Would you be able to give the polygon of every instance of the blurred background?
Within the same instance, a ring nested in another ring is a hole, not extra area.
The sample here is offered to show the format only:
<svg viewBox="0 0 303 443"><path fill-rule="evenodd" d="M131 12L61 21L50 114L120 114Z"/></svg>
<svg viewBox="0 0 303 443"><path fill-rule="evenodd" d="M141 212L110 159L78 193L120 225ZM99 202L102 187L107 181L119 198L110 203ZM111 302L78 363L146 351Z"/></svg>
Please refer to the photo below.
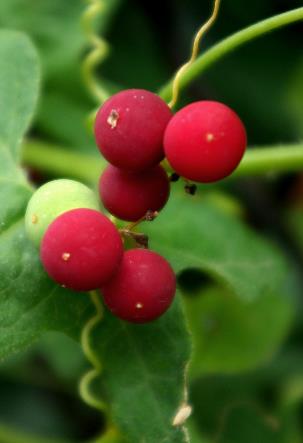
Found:
<svg viewBox="0 0 303 443"><path fill-rule="evenodd" d="M281 176L248 178L225 182L219 187L226 209L258 231L281 245L288 255L299 278L295 303L297 315L282 346L264 355L262 348L263 339L268 333L272 325L251 323L250 335L241 342L242 324L251 321L252 313L227 301L219 305L212 302L219 297L221 289L200 272L186 271L178 278L183 291L189 320L200 337L199 348L204 361L191 376L191 398L195 413L190 425L194 443L272 443L303 443L303 329L301 300L303 249L303 174L285 174ZM80 152L93 158L98 155L93 139L87 128L87 116L97 105L86 90L81 74L81 62L89 49L81 24L81 17L85 8L85 1L75 0L0 0L0 26L25 31L33 39L40 53L43 74L41 99L32 130L24 147L24 163L37 184L56 176L50 165L36 165L33 153L37 147L69 152ZM222 101L236 110L246 124L250 146L300 142L303 137L303 57L302 46L303 24L297 24L280 30L244 46L218 63L192 84L182 96L180 104L206 98ZM54 333L46 336L25 353L0 364L0 443L88 442L102 430L99 415L84 405L77 395L77 383L87 364L78 345L67 338ZM109 46L109 55L99 68L100 79L113 92L121 88L140 87L156 91L172 76L177 67L188 58L193 35L209 14L212 2L204 0L164 0L160 2L137 0L108 0L109 7L96 25ZM238 0L222 0L220 15L216 24L203 40L201 51L226 36L257 21L302 5L300 0L257 0L249 2Z"/></svg>

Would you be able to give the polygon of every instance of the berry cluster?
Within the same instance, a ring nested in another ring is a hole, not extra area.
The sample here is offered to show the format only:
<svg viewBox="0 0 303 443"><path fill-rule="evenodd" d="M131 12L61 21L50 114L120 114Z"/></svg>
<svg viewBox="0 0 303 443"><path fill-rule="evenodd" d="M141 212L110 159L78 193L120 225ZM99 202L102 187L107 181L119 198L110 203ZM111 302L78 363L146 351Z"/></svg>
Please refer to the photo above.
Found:
<svg viewBox="0 0 303 443"><path fill-rule="evenodd" d="M191 104L173 115L167 104L159 97L149 91L133 89L120 92L106 101L97 114L95 124L95 135L97 144L102 154L110 163L100 177L99 186L100 198L105 208L113 215L123 220L133 222L151 219L167 202L170 190L170 181L165 170L159 163L166 157L175 172L171 181L179 176L202 183L215 181L224 178L236 168L242 157L246 146L246 132L241 120L230 108L218 102L202 101ZM62 179L47 183L38 189L29 202L25 217L26 229L29 237L40 249L41 261L47 273L59 284L77 291L101 290L105 303L114 314L123 319L139 323L150 321L158 317L168 309L174 297L176 286L176 278L168 262L158 254L147 249L137 248L124 251L121 234L130 231L124 228L120 233L111 220L100 212L99 201L91 190L82 184L71 180ZM133 233L133 239L139 238L140 234Z"/></svg>
<svg viewBox="0 0 303 443"><path fill-rule="evenodd" d="M97 114L95 124L95 136L97 144L102 154L110 163L101 176L99 184L100 197L106 209L115 216L126 221L136 221L145 216L148 211L160 211L168 200L170 186L168 177L163 167L158 164L164 158L163 143L164 132L172 116L172 112L166 103L158 96L148 91L142 90L127 90L116 94L106 101Z"/></svg>

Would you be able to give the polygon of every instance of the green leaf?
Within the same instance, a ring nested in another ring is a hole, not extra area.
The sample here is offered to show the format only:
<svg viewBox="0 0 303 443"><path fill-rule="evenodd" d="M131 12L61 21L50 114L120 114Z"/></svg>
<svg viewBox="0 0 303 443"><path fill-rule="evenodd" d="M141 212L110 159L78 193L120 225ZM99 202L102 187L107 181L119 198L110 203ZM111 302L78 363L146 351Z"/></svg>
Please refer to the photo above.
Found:
<svg viewBox="0 0 303 443"><path fill-rule="evenodd" d="M50 329L64 331L74 336L79 336L78 323L85 319L90 310L85 294L78 296L76 300L74 294L59 287L49 280L41 266L38 254L25 237L23 226L24 211L32 191L17 163L20 144L24 133L32 118L38 96L39 76L39 65L36 51L28 38L20 33L9 31L0 31L0 156L0 273L0 359L27 346L44 331Z"/></svg>
<svg viewBox="0 0 303 443"><path fill-rule="evenodd" d="M0 30L0 102L1 106L0 121L0 139L1 159L4 159L5 165L9 165L18 158L18 149L20 145L21 138L32 117L37 98L39 77L38 72L39 68L36 53L33 47L27 38L15 32ZM6 167L3 167L1 161L1 170L7 173Z"/></svg>
<svg viewBox="0 0 303 443"><path fill-rule="evenodd" d="M287 297L285 286L288 282L288 268L286 260L275 246L255 233L240 221L229 216L216 209L203 198L202 187L195 196L189 196L176 190L172 194L169 202L155 222L143 225L142 230L150 235L150 247L163 254L170 261L177 272L187 268L195 268L205 272L211 276L218 282L227 287L243 300L252 301L266 294Z"/></svg>
<svg viewBox="0 0 303 443"><path fill-rule="evenodd" d="M253 368L270 358L277 349L287 332L292 318L292 309L287 299L276 295L265 294L248 303L221 288L212 287L201 291L199 295L185 297L186 312L192 334L193 344L193 356L190 367L190 372L192 377L198 376L204 373L220 373L237 372ZM267 324L271 325L270 330Z"/></svg>
<svg viewBox="0 0 303 443"><path fill-rule="evenodd" d="M75 294L60 287L49 280L42 268L39 259L38 253L25 237L22 217L17 222L11 225L5 232L0 235L0 273L1 277L0 290L0 305L1 309L0 320L1 329L0 342L0 359L27 346L43 332L49 330L56 330L64 332L75 338L79 338L79 327L91 312L86 294Z"/></svg>
<svg viewBox="0 0 303 443"><path fill-rule="evenodd" d="M171 424L184 399L185 372L190 352L189 340L184 321L184 317L178 295L173 305L161 318L150 324L136 325L121 321L108 312L94 335L94 347L103 362L102 378L106 394L110 400L112 416L114 420L132 443L157 443L166 441L172 443L186 442L184 431L181 427L176 427Z"/></svg>

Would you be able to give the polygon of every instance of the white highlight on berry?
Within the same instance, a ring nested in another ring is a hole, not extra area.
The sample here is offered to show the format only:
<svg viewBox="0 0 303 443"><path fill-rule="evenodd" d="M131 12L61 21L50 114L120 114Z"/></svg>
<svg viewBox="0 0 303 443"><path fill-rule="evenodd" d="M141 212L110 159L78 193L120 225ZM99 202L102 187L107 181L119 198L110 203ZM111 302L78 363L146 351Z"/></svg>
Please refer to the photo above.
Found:
<svg viewBox="0 0 303 443"><path fill-rule="evenodd" d="M137 303L136 305L136 309L142 309L143 308L143 304L141 303Z"/></svg>
<svg viewBox="0 0 303 443"><path fill-rule="evenodd" d="M66 252L65 251L62 255L62 260L64 261L68 261L70 258L71 254Z"/></svg>
<svg viewBox="0 0 303 443"><path fill-rule="evenodd" d="M210 142L214 140L214 134L210 133L208 133L207 132L206 137L207 142Z"/></svg>

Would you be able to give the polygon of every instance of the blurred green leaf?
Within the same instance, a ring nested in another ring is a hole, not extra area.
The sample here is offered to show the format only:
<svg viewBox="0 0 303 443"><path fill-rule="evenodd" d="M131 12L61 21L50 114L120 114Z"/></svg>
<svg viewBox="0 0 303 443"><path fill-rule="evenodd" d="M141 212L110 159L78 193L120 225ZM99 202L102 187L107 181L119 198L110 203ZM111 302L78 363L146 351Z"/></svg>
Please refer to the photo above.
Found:
<svg viewBox="0 0 303 443"><path fill-rule="evenodd" d="M194 380L191 387L191 399L195 412L193 418L197 427L210 437L217 436L219 431L222 426L222 422L228 411L239 405L250 405L260 411L266 411L266 415L274 415L279 423L277 442L282 443L300 442L302 437L299 425L300 421L300 405L302 405L302 383L300 383L303 361L302 354L299 347L291 350L288 345L286 349L266 364L253 371L230 375L222 374L214 375L210 374ZM243 433L243 440L247 437Z"/></svg>
<svg viewBox="0 0 303 443"><path fill-rule="evenodd" d="M49 332L44 334L34 348L35 352L40 352L40 355L43 356L50 366L57 377L66 382L73 381L77 382L83 373L88 364L79 343L67 336L57 332Z"/></svg>
<svg viewBox="0 0 303 443"><path fill-rule="evenodd" d="M0 7L0 25L17 29L25 32L31 35L37 46L42 60L43 70L45 79L51 76L60 76L69 66L77 64L80 51L82 50L84 43L84 36L81 31L79 18L83 9L83 4L81 0L76 0L72 2L64 0L46 0L39 2L24 0L11 0L1 2Z"/></svg>
<svg viewBox="0 0 303 443"><path fill-rule="evenodd" d="M243 374L235 375L208 375L194 380L191 384L190 396L194 411L193 418L199 430L205 433L211 440L217 435L221 422L223 416L226 411L234 405L251 403L263 406L258 400L259 393L262 388L262 382L254 374L248 373L247 375Z"/></svg>
<svg viewBox="0 0 303 443"><path fill-rule="evenodd" d="M37 119L39 130L46 135L50 135L49 129L52 129L51 137L71 144L80 133L80 140L87 144L89 139L86 135L83 123L85 110L89 107L81 81L80 66L81 54L85 46L85 38L80 26L80 17L85 5L81 0L70 2L63 0L45 0L41 2L36 2L25 0L0 1L0 25L15 28L28 33L36 44L38 49L43 71L43 90L45 94L41 97ZM76 110L70 111L71 106L64 107L65 102L74 104L81 108L79 94L84 102L84 112L79 115ZM74 128L74 136L70 139L68 131L61 131L62 126L68 128L69 120ZM57 98L57 106L54 108L54 102ZM61 113L61 117L57 114Z"/></svg>
<svg viewBox="0 0 303 443"><path fill-rule="evenodd" d="M36 122L39 127L39 131L47 138L58 140L65 145L65 149L70 149L84 151L91 151L93 154L98 152L92 133L87 126L87 120L91 110L91 104L78 100L71 95L65 95L59 90L55 91L45 92L36 118Z"/></svg>
<svg viewBox="0 0 303 443"><path fill-rule="evenodd" d="M292 307L286 298L265 294L249 303L238 298L224 289L212 287L201 291L199 295L189 296L185 298L186 311L192 335L194 352L190 368L190 372L193 377L206 373L217 373L238 372L255 367L270 357L280 344L288 330L292 313Z"/></svg>
<svg viewBox="0 0 303 443"><path fill-rule="evenodd" d="M38 48L43 70L43 94L40 100L38 113L36 117L36 126L39 132L51 140L55 140L78 149L95 150L95 145L91 134L85 126L85 121L92 109L92 103L83 84L81 76L81 63L85 50L90 47L80 20L88 4L81 0L75 0L71 2L67 0L44 0L40 2L25 0L0 1L0 26L11 27L28 33L32 38ZM99 32L104 33L108 27L115 12L122 0L108 0L100 15L96 17L96 26Z"/></svg>
<svg viewBox="0 0 303 443"><path fill-rule="evenodd" d="M0 30L0 102L1 106L0 121L0 138L2 162L13 160L10 164L16 162L18 158L21 138L32 118L38 95L39 69L37 55L28 38L21 34L12 31ZM7 170L2 167L3 173Z"/></svg>
<svg viewBox="0 0 303 443"><path fill-rule="evenodd" d="M278 438L279 422L273 417L259 410L252 405L239 405L233 407L226 411L222 419L221 428L218 432L218 443L243 443L244 440L247 443L278 443Z"/></svg>

